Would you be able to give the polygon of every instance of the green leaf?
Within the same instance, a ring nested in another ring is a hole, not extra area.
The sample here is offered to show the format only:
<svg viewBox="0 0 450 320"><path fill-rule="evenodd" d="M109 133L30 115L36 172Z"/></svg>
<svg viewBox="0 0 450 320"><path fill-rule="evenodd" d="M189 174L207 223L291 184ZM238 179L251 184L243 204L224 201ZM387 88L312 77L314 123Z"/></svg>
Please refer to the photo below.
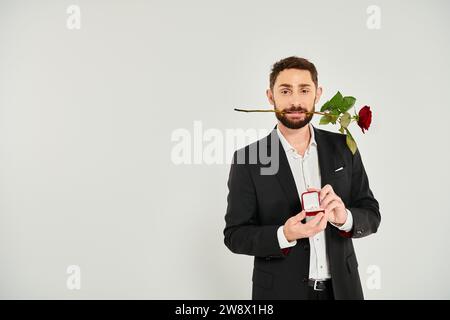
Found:
<svg viewBox="0 0 450 320"><path fill-rule="evenodd" d="M332 115L338 116L342 113L337 109L334 109L330 111L331 116Z"/></svg>
<svg viewBox="0 0 450 320"><path fill-rule="evenodd" d="M329 115L325 115L321 117L319 124L321 125L325 125L331 122L331 117Z"/></svg>
<svg viewBox="0 0 450 320"><path fill-rule="evenodd" d="M356 153L357 147L356 143L353 138L348 135L347 134L346 139L347 144L351 151L353 155Z"/></svg>
<svg viewBox="0 0 450 320"><path fill-rule="evenodd" d="M337 105L341 105L342 101L343 101L343 97L342 94L338 91L332 98L330 101L331 104Z"/></svg>
<svg viewBox="0 0 450 320"><path fill-rule="evenodd" d="M342 94L338 91L333 97L322 106L320 111L322 112L326 111L339 110L343 102L343 98Z"/></svg>
<svg viewBox="0 0 450 320"><path fill-rule="evenodd" d="M342 117L341 116L340 122L342 127L347 128L351 121L351 115L347 112L346 111Z"/></svg>
<svg viewBox="0 0 450 320"><path fill-rule="evenodd" d="M331 110L329 109L330 105L330 101L328 101L321 107L320 111L322 112Z"/></svg>
<svg viewBox="0 0 450 320"><path fill-rule="evenodd" d="M357 147L356 143L354 139L350 133L350 132L346 127L345 130L347 133L346 137L346 141L347 145L351 151L353 155L356 153Z"/></svg>
<svg viewBox="0 0 450 320"><path fill-rule="evenodd" d="M340 108L340 111L343 113L347 112L349 109L353 107L357 99L351 96L347 96L343 98L342 104Z"/></svg>
<svg viewBox="0 0 450 320"><path fill-rule="evenodd" d="M338 121L339 115L331 114L328 116L330 117L330 121L332 124L336 124L337 119Z"/></svg>
<svg viewBox="0 0 450 320"><path fill-rule="evenodd" d="M341 126L339 130L343 135L345 131L344 127Z"/></svg>

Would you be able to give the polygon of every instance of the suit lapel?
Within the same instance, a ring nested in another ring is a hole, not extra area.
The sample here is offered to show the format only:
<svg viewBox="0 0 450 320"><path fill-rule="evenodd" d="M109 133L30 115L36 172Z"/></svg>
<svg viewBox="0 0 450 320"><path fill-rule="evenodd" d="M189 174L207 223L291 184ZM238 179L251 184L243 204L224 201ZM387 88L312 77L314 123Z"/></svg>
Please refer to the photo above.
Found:
<svg viewBox="0 0 450 320"><path fill-rule="evenodd" d="M301 204L299 195L296 187L294 178L290 168L286 154L284 149L278 136L276 129L277 125L271 133L276 138L272 140L278 142L279 164L279 168L277 174L275 175L278 181L284 192L284 194L289 204L291 211L291 215L295 215L301 211ZM269 138L269 144L272 139Z"/></svg>
<svg viewBox="0 0 450 320"><path fill-rule="evenodd" d="M315 137L317 142L319 163L321 174L321 187L323 188L326 184L330 184L330 177L333 172L338 166L342 164L337 152L334 147L330 144L328 138L327 140L323 131L319 130L314 127ZM329 249L336 243L330 239L334 238L332 232L336 232L337 229L328 224L327 228L325 230L325 236L327 252L330 264L332 266L334 259L333 253L332 255L333 249Z"/></svg>
<svg viewBox="0 0 450 320"><path fill-rule="evenodd" d="M317 145L318 156L319 164L321 179L321 186L322 188L329 183L329 179L333 171L336 167L337 163L333 149L329 142L324 135L324 132L318 129L313 126Z"/></svg>

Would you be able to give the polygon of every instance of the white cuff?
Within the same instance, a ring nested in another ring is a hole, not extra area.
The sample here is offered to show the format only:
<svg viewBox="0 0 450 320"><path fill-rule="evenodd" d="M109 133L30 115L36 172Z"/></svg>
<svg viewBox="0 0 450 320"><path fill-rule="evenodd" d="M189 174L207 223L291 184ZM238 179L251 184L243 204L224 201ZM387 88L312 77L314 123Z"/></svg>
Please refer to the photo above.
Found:
<svg viewBox="0 0 450 320"><path fill-rule="evenodd" d="M277 231L277 236L280 247L282 249L295 246L297 242L296 240L289 242L286 238L283 231L283 226L280 226Z"/></svg>
<svg viewBox="0 0 450 320"><path fill-rule="evenodd" d="M330 223L339 229L339 230L347 232L350 232L353 227L353 219L351 211L348 209L346 209L347 213L347 217L346 221L342 226L338 226L332 223Z"/></svg>

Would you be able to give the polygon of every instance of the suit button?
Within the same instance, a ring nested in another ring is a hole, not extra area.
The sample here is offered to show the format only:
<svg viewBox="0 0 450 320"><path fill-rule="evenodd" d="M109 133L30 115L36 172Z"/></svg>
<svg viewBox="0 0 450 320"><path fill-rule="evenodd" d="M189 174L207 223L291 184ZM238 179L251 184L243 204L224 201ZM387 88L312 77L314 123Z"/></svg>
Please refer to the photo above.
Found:
<svg viewBox="0 0 450 320"><path fill-rule="evenodd" d="M304 250L308 251L309 249L309 245L304 245Z"/></svg>
<svg viewBox="0 0 450 320"><path fill-rule="evenodd" d="M358 234L362 234L362 230L358 230L357 233Z"/></svg>
<svg viewBox="0 0 450 320"><path fill-rule="evenodd" d="M301 280L305 283L308 282L308 278L306 277L305 277Z"/></svg>

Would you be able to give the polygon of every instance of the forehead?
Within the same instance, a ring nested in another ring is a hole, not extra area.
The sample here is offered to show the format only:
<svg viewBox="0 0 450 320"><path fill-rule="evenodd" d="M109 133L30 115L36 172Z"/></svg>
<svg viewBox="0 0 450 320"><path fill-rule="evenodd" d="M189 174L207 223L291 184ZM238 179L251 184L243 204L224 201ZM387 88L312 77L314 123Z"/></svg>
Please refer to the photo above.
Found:
<svg viewBox="0 0 450 320"><path fill-rule="evenodd" d="M289 84L293 86L297 86L301 84L309 84L313 86L314 84L310 73L308 70L290 69L286 69L282 71L278 74L278 75L275 82L275 87L279 86L281 84Z"/></svg>

